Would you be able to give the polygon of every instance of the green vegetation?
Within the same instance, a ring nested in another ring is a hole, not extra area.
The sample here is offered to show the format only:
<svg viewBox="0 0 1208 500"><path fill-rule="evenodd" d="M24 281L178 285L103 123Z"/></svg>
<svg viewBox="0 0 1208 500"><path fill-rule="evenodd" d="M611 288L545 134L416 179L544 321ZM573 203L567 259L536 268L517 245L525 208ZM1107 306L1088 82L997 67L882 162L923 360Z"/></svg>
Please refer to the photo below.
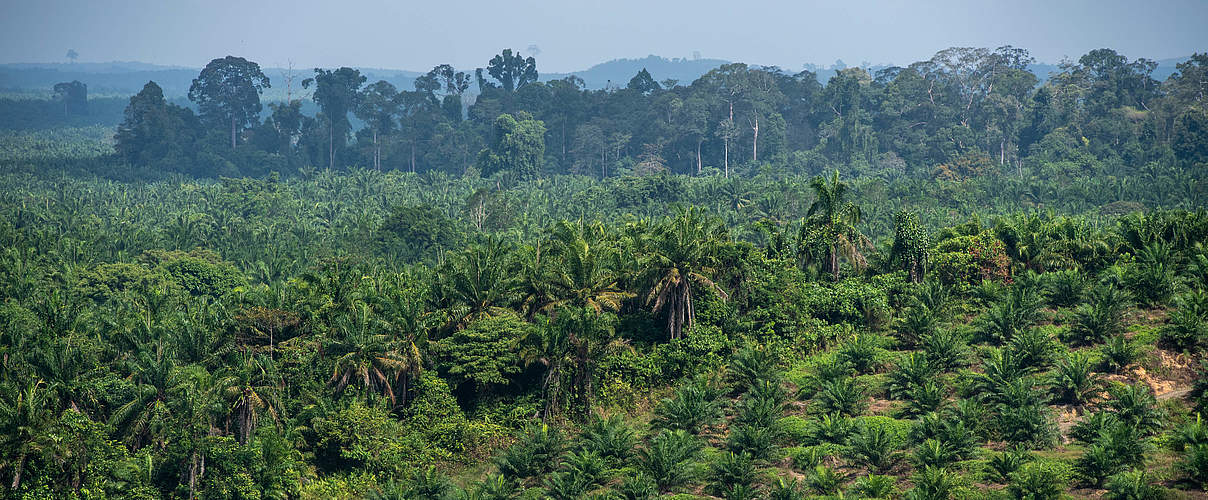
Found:
<svg viewBox="0 0 1208 500"><path fill-rule="evenodd" d="M132 99L114 140L104 127L5 133L0 205L0 489L14 498L774 498L1159 498L1202 490L1208 481L1208 433L1198 413L1208 411L1208 224L1197 135L1178 129L1204 111L1193 88L1208 61L1199 54L1166 83L1148 81L1147 63L1096 50L1038 87L1024 51L950 49L925 62L872 75L844 69L823 88L809 76L728 64L688 86L661 84L640 73L625 90L583 91L574 81L538 82L534 60L505 52L475 76L482 92L470 107L460 105L473 77L442 65L403 93L350 69L320 70L307 82L322 113L304 117L299 103L269 103L270 117L260 121L259 87L269 83L254 62L217 58L194 85L201 114L168 102L154 82Z"/></svg>

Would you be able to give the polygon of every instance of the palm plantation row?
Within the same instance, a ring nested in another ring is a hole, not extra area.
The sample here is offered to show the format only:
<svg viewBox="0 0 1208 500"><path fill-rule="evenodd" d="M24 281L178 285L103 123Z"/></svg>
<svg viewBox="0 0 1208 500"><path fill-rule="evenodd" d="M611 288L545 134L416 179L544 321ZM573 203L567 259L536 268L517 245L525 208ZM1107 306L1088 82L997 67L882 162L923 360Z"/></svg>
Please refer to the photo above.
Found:
<svg viewBox="0 0 1208 500"><path fill-rule="evenodd" d="M1205 410L1204 374L1195 370L1207 344L1208 214L1178 210L1071 217L994 202L1001 179L946 184L952 204L915 205L903 181L843 180L837 173L797 183L789 179L623 178L608 185L558 177L503 190L468 180L418 180L415 175L315 172L307 179L235 179L134 184L10 174L2 205L0 404L0 470L9 494L20 497L393 498L649 498L663 493L733 498L803 498L811 495L1053 498L1067 488L1075 495L1141 498L1204 487L1208 437L1195 412ZM1036 194L1036 204L1077 212L1069 187L1055 194ZM1177 195L1142 185L1119 209ZM1005 213L987 220L963 213ZM1167 203L1195 207L1195 197Z"/></svg>

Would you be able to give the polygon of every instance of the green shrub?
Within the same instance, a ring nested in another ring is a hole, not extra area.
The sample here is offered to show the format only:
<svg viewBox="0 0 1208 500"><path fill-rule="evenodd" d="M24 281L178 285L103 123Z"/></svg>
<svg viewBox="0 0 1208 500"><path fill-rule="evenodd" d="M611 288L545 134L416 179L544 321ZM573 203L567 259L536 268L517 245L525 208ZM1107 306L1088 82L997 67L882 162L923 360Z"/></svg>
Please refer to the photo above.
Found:
<svg viewBox="0 0 1208 500"><path fill-rule="evenodd" d="M417 469L408 474L403 481L390 483L377 492L377 496L371 495L371 499L389 500L419 498L438 500L450 498L453 494L455 487L450 479L432 465L422 469Z"/></svg>
<svg viewBox="0 0 1208 500"><path fill-rule="evenodd" d="M619 484L614 487L614 491L621 498L625 500L649 500L655 498L658 493L658 485L644 472L638 472L631 474L625 474Z"/></svg>
<svg viewBox="0 0 1208 500"><path fill-rule="evenodd" d="M1110 476L1131 467L1143 467L1146 453L1152 448L1136 427L1119 420L1115 420L1101 429L1089 448L1075 463L1077 471L1090 483L1099 486Z"/></svg>
<svg viewBox="0 0 1208 500"><path fill-rule="evenodd" d="M559 472L570 476L576 480L587 485L587 489L601 486L611 479L612 475L607 461L594 451L573 451L566 454L562 461Z"/></svg>
<svg viewBox="0 0 1208 500"><path fill-rule="evenodd" d="M756 480L756 470L752 457L744 453L726 452L718 456L716 460L710 465L711 491L720 496L735 486L751 486Z"/></svg>
<svg viewBox="0 0 1208 500"><path fill-rule="evenodd" d="M957 452L946 444L936 439L929 438L923 441L916 449L913 457L913 461L916 467L921 468L930 466L933 467L945 468L960 459Z"/></svg>
<svg viewBox="0 0 1208 500"><path fill-rule="evenodd" d="M1195 406L1197 412L1208 414L1208 359L1203 359L1200 363L1196 371L1196 376L1191 390L1187 397Z"/></svg>
<svg viewBox="0 0 1208 500"><path fill-rule="evenodd" d="M856 429L856 424L854 420L838 412L821 415L810 423L810 444L819 444L831 443L841 445L845 444Z"/></svg>
<svg viewBox="0 0 1208 500"><path fill-rule="evenodd" d="M1146 436L1156 434L1163 426L1165 413L1159 406L1156 398L1151 388L1143 382L1132 384L1115 384L1109 390L1110 398L1105 405L1112 410L1120 421L1136 429Z"/></svg>
<svg viewBox="0 0 1208 500"><path fill-rule="evenodd" d="M857 334L841 345L838 351L838 359L850 365L858 373L863 374L872 372L879 368L880 362L884 355L885 351L882 347L881 337L871 334Z"/></svg>
<svg viewBox="0 0 1208 500"><path fill-rule="evenodd" d="M1136 363L1141 357L1141 352L1137 345L1133 343L1123 335L1121 334L1110 338L1100 347L1101 359L1100 364L1104 370L1113 373L1120 373L1130 366Z"/></svg>
<svg viewBox="0 0 1208 500"><path fill-rule="evenodd" d="M757 460L763 461L773 459L777 449L777 444L783 437L782 431L775 425L767 426L740 424L731 429L726 441L728 448L736 453L747 454Z"/></svg>
<svg viewBox="0 0 1208 500"><path fill-rule="evenodd" d="M802 490L802 486L796 478L786 478L782 477L777 479L777 482L771 485L768 489L767 500L805 500L806 496Z"/></svg>
<svg viewBox="0 0 1208 500"><path fill-rule="evenodd" d="M896 484L897 480L894 476L871 474L867 474L859 477L852 486L851 492L861 498L877 499L892 498L896 490Z"/></svg>
<svg viewBox="0 0 1208 500"><path fill-rule="evenodd" d="M941 444L957 459L964 459L973 453L980 438L966 422L953 412L945 411L926 414L919 418L914 424L909 433L911 442L921 445L929 440L933 440Z"/></svg>
<svg viewBox="0 0 1208 500"><path fill-rule="evenodd" d="M793 443L805 443L811 439L811 422L799 416L793 415L782 417L776 423L781 428L787 440Z"/></svg>
<svg viewBox="0 0 1208 500"><path fill-rule="evenodd" d="M736 352L727 367L726 374L726 379L731 385L733 394L743 391L760 381L780 382L782 373L777 364L776 359L766 347L752 346L746 346Z"/></svg>
<svg viewBox="0 0 1208 500"><path fill-rule="evenodd" d="M1208 444L1200 444L1186 449L1178 466L1188 480L1196 484L1202 489L1208 490Z"/></svg>
<svg viewBox="0 0 1208 500"><path fill-rule="evenodd" d="M1170 246L1160 241L1154 241L1142 248L1137 252L1135 261L1128 264L1125 268L1123 279L1131 291L1142 304L1149 306L1156 306L1165 304L1174 293L1176 285L1175 265L1173 252Z"/></svg>
<svg viewBox="0 0 1208 500"><path fill-rule="evenodd" d="M1054 444L1058 436L1057 428L1052 415L1052 410L1046 406L1038 404L1027 404L1018 406L1008 405L1003 405L998 408L998 429L1002 439L1008 442L1018 444L1024 444L1035 447L1046 447Z"/></svg>
<svg viewBox="0 0 1208 500"><path fill-rule="evenodd" d="M1028 462L1020 466L1018 470L1011 474L1011 481L1008 485L1006 490L1013 498L1035 500L1056 500L1060 498L1065 489L1068 479L1068 470L1052 462L1036 460Z"/></svg>
<svg viewBox="0 0 1208 500"><path fill-rule="evenodd" d="M904 309L898 321L896 331L898 340L905 346L915 346L924 337L935 331L940 323L936 314L930 307L917 303Z"/></svg>
<svg viewBox="0 0 1208 500"><path fill-rule="evenodd" d="M618 468L629 463L632 458L637 442L636 433L618 414L605 418L597 417L587 424L578 438L578 445L581 450L593 452L597 454L607 462L612 468Z"/></svg>
<svg viewBox="0 0 1208 500"><path fill-rule="evenodd" d="M922 339L922 349L928 361L934 368L946 372L967 365L969 351L968 342L961 333L951 329L940 329Z"/></svg>
<svg viewBox="0 0 1208 500"><path fill-rule="evenodd" d="M900 449L900 439L887 426L876 423L868 422L859 427L858 431L848 439L848 449L854 462L864 466L875 472L883 472L892 468L903 459Z"/></svg>
<svg viewBox="0 0 1208 500"><path fill-rule="evenodd" d="M1040 308L1043 302L1043 295L1037 287L1027 286L1023 284L1017 284L1011 288L1006 295L975 320L975 327L982 338L998 343L1006 342L1033 325L1040 317Z"/></svg>
<svg viewBox="0 0 1208 500"><path fill-rule="evenodd" d="M515 482L525 481L550 472L560 463L560 458L565 447L565 438L558 428L543 424L534 424L527 428L517 442L506 449L493 460L504 478Z"/></svg>
<svg viewBox="0 0 1208 500"><path fill-rule="evenodd" d="M1181 307L1169 314L1169 323L1161 329L1160 338L1163 343L1171 348L1185 352L1197 352L1208 340L1208 323L1199 311L1189 308Z"/></svg>
<svg viewBox="0 0 1208 500"><path fill-rule="evenodd" d="M922 384L913 386L904 395L907 404L902 413L907 416L916 416L935 411L941 408L947 399L948 390L942 381L928 380Z"/></svg>
<svg viewBox="0 0 1208 500"><path fill-rule="evenodd" d="M1074 269L1069 269L1045 274L1045 287L1048 293L1049 303L1055 307L1070 307L1080 302L1087 287L1087 280L1082 273Z"/></svg>
<svg viewBox="0 0 1208 500"><path fill-rule="evenodd" d="M926 467L919 470L912 476L913 488L907 491L905 498L909 500L951 500L962 488L962 478L953 472L941 468L931 467Z"/></svg>
<svg viewBox="0 0 1208 500"><path fill-rule="evenodd" d="M1070 341L1076 344L1083 345L1102 342L1103 340L1123 333L1123 314L1130 301L1127 292L1111 285L1098 285L1090 292L1088 303L1080 305L1074 313L1074 319L1070 329Z"/></svg>
<svg viewBox="0 0 1208 500"><path fill-rule="evenodd" d="M820 495L831 495L839 493L842 484L845 480L844 476L830 468L822 465L816 465L807 478L807 484L811 491Z"/></svg>
<svg viewBox="0 0 1208 500"><path fill-rule="evenodd" d="M889 373L889 382L887 392L889 397L897 399L905 399L908 391L915 387L932 380L938 375L938 371L930 363L925 354L917 352L911 352L902 357L894 368Z"/></svg>
<svg viewBox="0 0 1208 500"><path fill-rule="evenodd" d="M1007 348L1011 350L1024 368L1047 369L1053 362L1059 354L1062 346L1046 328L1028 328L1019 332L1009 341Z"/></svg>
<svg viewBox="0 0 1208 500"><path fill-rule="evenodd" d="M1106 487L1108 491L1102 496L1106 500L1162 500L1168 497L1164 489L1151 483L1151 479L1145 470L1135 469L1113 475L1107 482Z"/></svg>
<svg viewBox="0 0 1208 500"><path fill-rule="evenodd" d="M913 305L919 305L928 309L937 315L942 316L948 309L952 300L952 290L941 282L936 280L928 280L916 287L913 297Z"/></svg>
<svg viewBox="0 0 1208 500"><path fill-rule="evenodd" d="M357 401L341 409L312 420L315 437L314 448L317 462L321 468L332 471L341 470L362 469L374 472L399 473L404 465L409 451L403 438L404 430L402 424L386 411L376 406L367 406Z"/></svg>
<svg viewBox="0 0 1208 500"><path fill-rule="evenodd" d="M646 447L638 452L643 469L657 486L660 492L666 492L675 487L689 483L698 477L699 471L695 461L701 450L701 444L695 437L682 430L668 431L664 430L649 441Z"/></svg>
<svg viewBox="0 0 1208 500"><path fill-rule="evenodd" d="M1203 444L1208 444L1208 423L1205 423L1201 415L1197 413L1195 420L1184 425L1176 432L1171 441L1173 448L1177 451L1183 451L1187 448Z"/></svg>
<svg viewBox="0 0 1208 500"><path fill-rule="evenodd" d="M707 427L719 421L722 416L722 411L719 391L703 378L699 377L683 383L676 388L673 396L662 400L655 409L655 416L652 423L656 428L672 430L684 430L698 435Z"/></svg>
<svg viewBox="0 0 1208 500"><path fill-rule="evenodd" d="M997 483L1004 484L1010 482L1012 474L1016 472L1022 465L1031 459L1029 453L1024 449L1019 447L1015 447L995 453L986 461L986 475L993 481Z"/></svg>
<svg viewBox="0 0 1208 500"><path fill-rule="evenodd" d="M1058 401L1062 403L1080 406L1088 404L1102 386L1102 378L1093 372L1093 362L1088 354L1081 352L1070 352L1057 366L1050 378L1050 385Z"/></svg>
<svg viewBox="0 0 1208 500"><path fill-rule="evenodd" d="M734 422L738 424L766 427L773 427L783 414L784 408L784 394L778 385L773 386L766 386L762 389L750 391L739 402L736 409L737 413Z"/></svg>
<svg viewBox="0 0 1208 500"><path fill-rule="evenodd" d="M858 384L853 377L825 383L814 397L815 404L820 411L826 413L840 413L846 415L859 415L867 408L868 402L863 387Z"/></svg>

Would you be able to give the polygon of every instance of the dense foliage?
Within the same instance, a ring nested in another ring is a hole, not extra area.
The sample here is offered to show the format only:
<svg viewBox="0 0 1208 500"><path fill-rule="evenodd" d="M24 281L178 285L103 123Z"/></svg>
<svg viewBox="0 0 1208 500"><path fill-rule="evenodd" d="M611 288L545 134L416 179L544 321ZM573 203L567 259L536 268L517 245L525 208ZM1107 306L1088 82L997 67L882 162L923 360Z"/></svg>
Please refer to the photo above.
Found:
<svg viewBox="0 0 1208 500"><path fill-rule="evenodd" d="M1166 83L1148 80L1147 63L1096 50L1037 88L1026 52L1003 50L950 49L929 61L872 75L852 67L822 87L809 76L730 64L685 87L638 74L626 89L584 92L572 81L539 83L534 61L505 51L475 76L438 66L410 92L366 82L354 69L320 70L307 82L322 112L304 117L299 103L271 103L267 121L255 119L262 73L246 59L216 59L197 82L203 115L167 101L154 82L132 98L114 139L101 127L4 134L0 220L0 489L15 498L656 498L1057 498L1062 495L1155 498L1208 485L1208 360L1208 213L1202 209L1202 88L1205 56L1197 56ZM462 107L473 77L482 93Z"/></svg>

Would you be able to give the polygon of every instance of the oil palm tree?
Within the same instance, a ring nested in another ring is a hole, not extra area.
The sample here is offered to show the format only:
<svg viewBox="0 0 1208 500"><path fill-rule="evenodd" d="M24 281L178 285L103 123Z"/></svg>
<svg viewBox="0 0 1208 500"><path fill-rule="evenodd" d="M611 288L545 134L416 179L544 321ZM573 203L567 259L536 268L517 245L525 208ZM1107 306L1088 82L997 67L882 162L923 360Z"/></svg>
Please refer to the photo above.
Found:
<svg viewBox="0 0 1208 500"><path fill-rule="evenodd" d="M509 254L510 246L495 238L488 238L485 243L473 245L461 252L449 255L445 265L439 274L446 277L445 282L440 284L436 300L450 312L450 322L447 327L462 328L474 320L497 315L517 301L519 285L515 267Z"/></svg>
<svg viewBox="0 0 1208 500"><path fill-rule="evenodd" d="M175 361L171 353L165 351L161 344L153 347L143 347L134 356L132 373L130 377L136 385L133 398L113 412L109 422L126 436L126 443L137 449L145 444L164 445L164 437L172 424L172 410L170 406L171 392L182 382L174 371Z"/></svg>
<svg viewBox="0 0 1208 500"><path fill-rule="evenodd" d="M575 223L561 220L553 231L552 257L558 259L549 276L551 288L551 302L545 306L547 310L566 305L590 309L596 314L619 311L622 301L632 295L621 290L617 274L609 264L616 258L616 250L604 244L605 235L603 226L599 224L586 224L581 220Z"/></svg>
<svg viewBox="0 0 1208 500"><path fill-rule="evenodd" d="M421 362L412 342L403 350L386 334L378 333L384 325L382 321L374 316L367 303L359 303L354 306L354 314L343 318L339 327L343 334L343 339L336 343L335 350L338 354L329 384L337 393L341 393L350 385L360 385L364 391L377 391L390 400L393 407L399 404L395 387L402 374L418 370Z"/></svg>
<svg viewBox="0 0 1208 500"><path fill-rule="evenodd" d="M837 169L829 182L821 176L813 177L810 186L817 198L810 207L801 228L798 240L798 252L806 265L820 260L825 271L830 272L834 281L839 281L839 262L841 257L857 268L866 267L867 260L861 250L872 248L871 241L856 228L863 221L860 207L847 200L849 188L847 183L840 181Z"/></svg>
<svg viewBox="0 0 1208 500"><path fill-rule="evenodd" d="M574 363L573 349L571 345L569 330L560 327L552 320L547 320L539 328L533 329L532 334L526 341L523 356L528 365L538 364L544 367L545 373L542 379L542 398L544 402L541 418L546 419L559 410L563 389L563 383L567 371Z"/></svg>
<svg viewBox="0 0 1208 500"><path fill-rule="evenodd" d="M712 278L718 263L717 248L730 238L724 227L714 218L707 216L699 209L691 208L674 218L668 218L654 228L653 237L647 240L646 265L648 280L651 284L645 299L646 304L651 306L654 312L663 314L666 318L667 329L671 339L679 339L685 329L690 329L695 320L695 309L693 303L694 288L712 289L725 300L729 296Z"/></svg>
<svg viewBox="0 0 1208 500"><path fill-rule="evenodd" d="M7 464L6 468L12 468L11 491L20 487L24 466L30 455L37 452L42 448L47 428L54 418L52 413L50 395L45 388L45 382L39 380L30 382L23 389L5 385L6 393L0 399L0 437L0 455Z"/></svg>
<svg viewBox="0 0 1208 500"><path fill-rule="evenodd" d="M262 413L266 413L275 421L279 419L280 404L277 398L276 390L277 386L271 372L271 361L261 356L247 358L241 366L236 367L218 381L222 394L229 405L229 412L234 416L236 427L236 436L240 443L246 444L250 438Z"/></svg>

